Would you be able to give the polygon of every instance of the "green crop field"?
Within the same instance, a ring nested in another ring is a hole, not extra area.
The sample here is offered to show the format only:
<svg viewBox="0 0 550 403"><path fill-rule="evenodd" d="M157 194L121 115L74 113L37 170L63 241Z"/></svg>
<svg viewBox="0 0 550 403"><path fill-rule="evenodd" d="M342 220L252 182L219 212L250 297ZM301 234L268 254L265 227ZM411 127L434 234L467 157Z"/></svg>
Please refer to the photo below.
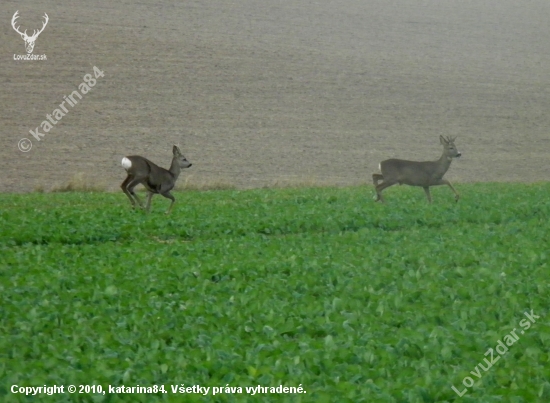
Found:
<svg viewBox="0 0 550 403"><path fill-rule="evenodd" d="M171 217L163 214L170 201L154 196L150 215L132 210L124 193L98 193L0 194L0 402L362 402L550 402L550 348L549 306L550 184L458 184L462 199L456 204L448 187L433 188L433 205L427 205L422 188L394 187L385 192L387 204L374 203L372 187L235 190L176 193L177 202ZM25 396L23 388L64 384L65 394ZM109 386L165 388L155 394L109 392ZM67 385L100 385L103 392L67 393ZM201 386L201 395L184 388Z"/></svg>

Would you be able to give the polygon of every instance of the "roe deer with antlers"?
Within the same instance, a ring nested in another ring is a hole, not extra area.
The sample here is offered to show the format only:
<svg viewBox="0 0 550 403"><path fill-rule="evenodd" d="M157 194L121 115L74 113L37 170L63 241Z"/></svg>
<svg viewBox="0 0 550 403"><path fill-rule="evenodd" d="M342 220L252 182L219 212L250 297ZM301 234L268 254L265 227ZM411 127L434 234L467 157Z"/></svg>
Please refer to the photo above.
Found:
<svg viewBox="0 0 550 403"><path fill-rule="evenodd" d="M144 157L138 156L127 156L122 159L122 166L126 169L128 176L121 185L122 190L128 197L134 209L137 203L142 209L144 207L141 201L134 192L134 188L139 184L143 184L147 191L147 203L145 210L149 212L151 203L151 199L154 194L159 194L171 200L172 201L166 213L170 213L175 202L175 199L170 192L173 189L182 169L191 167L192 165L183 155L177 146L173 145L173 157L170 169L167 170L158 166Z"/></svg>
<svg viewBox="0 0 550 403"><path fill-rule="evenodd" d="M448 185L455 194L455 199L458 203L459 195L450 182L443 177L450 167L453 158L457 158L462 155L455 147L455 138L440 136L440 141L443 146L443 153L440 159L436 161L412 161L396 159L389 159L381 162L379 166L381 174L375 172L372 176L376 192L375 201L379 201L384 202L381 192L385 189L395 184L406 184L406 185L423 187L429 203L432 203L429 186ZM379 184L379 180L384 182Z"/></svg>

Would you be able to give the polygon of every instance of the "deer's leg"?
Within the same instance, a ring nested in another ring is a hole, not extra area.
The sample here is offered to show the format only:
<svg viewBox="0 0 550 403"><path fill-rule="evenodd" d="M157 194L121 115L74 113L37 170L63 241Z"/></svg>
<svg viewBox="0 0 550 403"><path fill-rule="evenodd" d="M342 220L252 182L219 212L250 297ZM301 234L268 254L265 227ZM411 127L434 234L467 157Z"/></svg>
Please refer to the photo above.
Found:
<svg viewBox="0 0 550 403"><path fill-rule="evenodd" d="M430 192L429 186L427 186L423 187L424 190L429 203L432 203L432 200Z"/></svg>
<svg viewBox="0 0 550 403"><path fill-rule="evenodd" d="M378 182L383 180L383 175L378 173L373 173L375 174L372 174L373 183L375 187L378 185Z"/></svg>
<svg viewBox="0 0 550 403"><path fill-rule="evenodd" d="M131 179L131 177L129 174L123 182L122 182L121 186L120 186L125 195L129 198L132 205L133 206L135 206L135 202L131 195L129 193L126 188L127 185Z"/></svg>
<svg viewBox="0 0 550 403"><path fill-rule="evenodd" d="M128 188L129 184L131 183L134 178L132 175L128 175L121 185L121 188L128 198L129 198L133 208L135 208L136 202L136 201L132 195L133 193L133 189L131 193Z"/></svg>
<svg viewBox="0 0 550 403"><path fill-rule="evenodd" d="M141 179L140 179L133 177L132 178L127 185L126 188L129 194L131 194L140 207L143 208L143 205L141 201L134 191L135 186L136 186L141 183Z"/></svg>
<svg viewBox="0 0 550 403"><path fill-rule="evenodd" d="M397 183L397 181L393 181L389 182L384 182L376 186L377 197L376 201L380 201L383 203L385 202L382 196L382 194L381 192L385 189Z"/></svg>
<svg viewBox="0 0 550 403"><path fill-rule="evenodd" d="M162 196L171 200L172 201L167 211L166 210L166 214L170 214L172 209L175 202L175 198L173 196L170 192L171 191L167 191L163 193L161 193Z"/></svg>
<svg viewBox="0 0 550 403"><path fill-rule="evenodd" d="M444 179L440 179L437 184L438 185L448 185L454 193L455 195L455 200L457 203L460 197L460 196L456 190L448 180Z"/></svg>
<svg viewBox="0 0 550 403"><path fill-rule="evenodd" d="M374 173L373 175L372 173L373 184L375 188L378 186L378 182L382 180L383 180L383 175L378 173ZM380 200L380 195L379 197L378 191L376 195L374 198L375 202Z"/></svg>
<svg viewBox="0 0 550 403"><path fill-rule="evenodd" d="M154 193L148 190L147 193L147 199L146 206L145 208L146 212L150 212L151 200Z"/></svg>

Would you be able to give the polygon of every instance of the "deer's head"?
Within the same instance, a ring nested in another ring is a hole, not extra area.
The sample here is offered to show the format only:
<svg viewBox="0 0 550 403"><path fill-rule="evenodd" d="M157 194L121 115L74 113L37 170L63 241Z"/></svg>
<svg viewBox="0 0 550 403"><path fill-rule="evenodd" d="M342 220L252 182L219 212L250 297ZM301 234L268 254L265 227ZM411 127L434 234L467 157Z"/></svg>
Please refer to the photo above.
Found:
<svg viewBox="0 0 550 403"><path fill-rule="evenodd" d="M192 165L184 156L181 152L178 146L174 145L173 148L173 152L174 160L176 160L180 168L182 169L191 167Z"/></svg>
<svg viewBox="0 0 550 403"><path fill-rule="evenodd" d="M25 43L26 50L28 54L32 53L34 48L35 42L40 33L44 30L49 20L49 18L47 14L44 15L45 20L41 29L39 30L34 30L32 36L29 36L25 33L28 31L21 32L17 26L16 28L16 21L18 17L18 11L16 11L12 19L12 26L15 31L20 34Z"/></svg>
<svg viewBox="0 0 550 403"><path fill-rule="evenodd" d="M457 138L451 137L444 138L443 136L440 136L440 141L444 148L444 152L446 156L449 160L453 158L457 158L461 156L461 154L458 150L455 145L455 139Z"/></svg>

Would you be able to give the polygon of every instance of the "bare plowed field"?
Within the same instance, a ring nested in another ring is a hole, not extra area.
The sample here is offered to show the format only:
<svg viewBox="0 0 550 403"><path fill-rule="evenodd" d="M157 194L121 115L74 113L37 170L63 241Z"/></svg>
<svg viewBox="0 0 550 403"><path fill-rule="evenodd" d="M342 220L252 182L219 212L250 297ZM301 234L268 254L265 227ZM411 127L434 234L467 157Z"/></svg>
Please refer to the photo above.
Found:
<svg viewBox="0 0 550 403"><path fill-rule="evenodd" d="M172 144L178 143L194 166L183 174L194 184L225 183L244 188L283 184L316 183L339 185L368 183L380 160L391 157L425 160L440 157L439 134L455 136L464 158L454 162L446 178L456 182L499 181L544 181L550 179L550 2L543 0L520 2L512 0L466 1L388 1L384 0L304 1L71 1L35 1L29 2L3 1L1 8L0 74L1 90L0 156L4 173L0 177L0 192L21 192L64 185L77 173L108 189L116 189L125 177L120 161L124 155L141 154L166 167L170 161ZM46 134L38 142L31 134L80 84L95 65L105 74ZM36 41L34 55L47 54L47 61L15 61L13 55L26 53L23 41L10 24L17 9L22 30L38 29L46 12L50 21ZM20 138L29 138L33 148L25 154L17 149Z"/></svg>

